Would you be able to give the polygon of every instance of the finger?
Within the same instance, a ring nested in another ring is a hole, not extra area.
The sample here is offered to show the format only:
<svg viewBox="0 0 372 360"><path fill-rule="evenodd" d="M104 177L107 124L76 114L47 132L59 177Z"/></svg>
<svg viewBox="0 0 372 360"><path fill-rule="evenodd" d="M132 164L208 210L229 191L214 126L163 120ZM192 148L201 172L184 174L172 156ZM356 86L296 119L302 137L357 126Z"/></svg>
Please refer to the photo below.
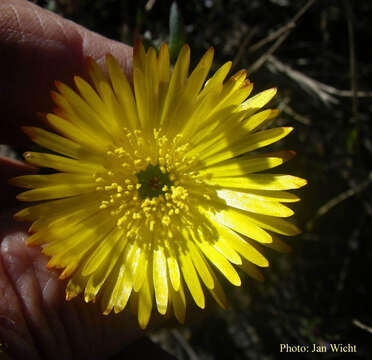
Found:
<svg viewBox="0 0 372 360"><path fill-rule="evenodd" d="M33 264L33 259L37 260L37 249L24 249L23 244L26 234L22 232L17 232L6 236L2 242L1 247L1 253L4 266L9 276L11 282L17 295L19 301L22 305L28 327L33 337L34 342L38 349L42 349L41 357L51 358L53 354L53 349L57 348L56 340L52 333L52 330L48 320L44 315L40 288L38 280L36 276Z"/></svg>
<svg viewBox="0 0 372 360"><path fill-rule="evenodd" d="M37 123L36 112L48 112L52 109L52 105L49 94L55 80L71 83L74 74L84 74L84 60L86 56L91 56L101 65L107 52L113 54L121 64L125 72L129 74L131 66L132 52L131 48L118 42L107 39L74 23L24 0L0 1L0 76L1 80L0 103L0 143L17 144L25 142L25 136L19 130L19 125L28 125Z"/></svg>
<svg viewBox="0 0 372 360"><path fill-rule="evenodd" d="M35 360L40 359L39 355L28 327L23 314L22 304L14 287L9 275L8 270L4 265L2 260L0 263L0 341L2 345L2 350L7 351L12 357L20 359L25 358ZM5 219L0 219L0 223L3 225Z"/></svg>
<svg viewBox="0 0 372 360"><path fill-rule="evenodd" d="M0 296L0 339L7 344L10 354L16 359L37 359L41 358L57 360L62 359L101 359L116 353L125 346L144 334L137 324L137 319L128 311L107 316L101 314L96 304L86 304L79 298L69 302L64 301L66 283L58 279L58 272L49 270L45 266L48 259L40 253L40 249L26 247L25 242L28 235L22 227L12 224L9 217L4 215L0 221L1 236L0 259Z"/></svg>
<svg viewBox="0 0 372 360"><path fill-rule="evenodd" d="M90 303L86 305L80 296L71 301L65 301L65 281L58 280L58 271L47 269L46 265L48 258L40 253L40 248L31 248L26 246L25 242L28 236L24 225L13 223L9 214L3 214L0 219L0 340L6 343L12 356L16 359L37 359L41 358L57 360L61 359L100 360L116 353L125 347L146 334L138 325L136 316L127 309L118 314L102 315L99 309L99 304ZM128 354L134 354L134 358L146 358L145 354L156 354L155 358L172 359L155 346L144 346L142 341L128 348ZM156 329L160 326L175 324L174 318L169 318L159 315L154 311L149 329ZM207 313L191 312L188 317L189 322ZM125 349L121 354L127 354Z"/></svg>

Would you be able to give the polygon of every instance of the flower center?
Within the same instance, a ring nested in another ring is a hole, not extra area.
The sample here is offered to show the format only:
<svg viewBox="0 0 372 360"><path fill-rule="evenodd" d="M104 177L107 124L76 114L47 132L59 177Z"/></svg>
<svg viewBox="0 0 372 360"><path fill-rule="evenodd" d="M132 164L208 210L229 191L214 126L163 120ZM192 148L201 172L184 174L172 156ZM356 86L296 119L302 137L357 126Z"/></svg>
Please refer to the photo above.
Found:
<svg viewBox="0 0 372 360"><path fill-rule="evenodd" d="M197 210L199 203L200 195L208 202L213 196L210 192L206 193L204 185L204 175L194 170L198 163L196 158L187 156L190 144L182 142L182 135L177 135L170 140L167 136L161 134L161 130L154 130L153 136L146 136L139 129L132 132L125 129L126 136L122 140L122 146L116 148L108 149L104 161L104 166L107 171L95 175L96 189L100 194L100 209L107 209L114 218L118 227L126 229L127 236L137 238L139 233L153 230L164 231L164 237L172 238L181 224L189 226L195 222L199 223L200 214Z"/></svg>
<svg viewBox="0 0 372 360"><path fill-rule="evenodd" d="M163 173L157 164L156 166L149 164L146 169L142 170L136 174L138 182L141 186L138 190L139 196L143 199L149 198L151 199L158 196L166 193L174 183L171 181L168 173Z"/></svg>

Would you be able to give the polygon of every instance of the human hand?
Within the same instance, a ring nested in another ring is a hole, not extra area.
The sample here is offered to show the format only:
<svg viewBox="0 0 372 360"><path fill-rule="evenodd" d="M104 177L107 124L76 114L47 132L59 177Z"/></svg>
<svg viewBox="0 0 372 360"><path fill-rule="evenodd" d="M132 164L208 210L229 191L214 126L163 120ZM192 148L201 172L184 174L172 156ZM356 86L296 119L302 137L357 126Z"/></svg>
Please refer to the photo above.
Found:
<svg viewBox="0 0 372 360"><path fill-rule="evenodd" d="M84 304L80 298L68 302L64 300L65 282L58 280L58 273L45 268L47 259L38 248L27 248L25 242L27 235L26 227L13 221L15 190L7 185L7 178L37 171L31 167L20 162L1 158L0 163L1 210L0 221L0 335L0 360L6 344L6 352L16 359L105 359L144 334L137 324L137 319L126 310L120 314L103 316L95 304ZM37 125L36 112L50 112L52 107L49 94L55 79L71 84L74 75L84 75L84 58L89 55L101 65L107 52L113 54L128 75L131 69L132 51L130 47L107 39L80 26L23 0L0 0L0 143L20 146L27 145L27 140L20 130L20 125ZM127 351L138 359L150 354L158 359L172 358L150 343L146 342L131 346Z"/></svg>

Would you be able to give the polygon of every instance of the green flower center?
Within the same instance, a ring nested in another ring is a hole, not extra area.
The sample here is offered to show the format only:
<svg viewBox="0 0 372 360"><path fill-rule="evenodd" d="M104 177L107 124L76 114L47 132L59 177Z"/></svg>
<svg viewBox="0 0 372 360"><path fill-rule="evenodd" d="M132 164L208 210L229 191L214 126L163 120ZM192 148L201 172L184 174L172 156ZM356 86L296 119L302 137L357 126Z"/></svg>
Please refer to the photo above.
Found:
<svg viewBox="0 0 372 360"><path fill-rule="evenodd" d="M170 180L169 173L163 173L157 164L156 166L149 164L146 169L141 171L136 174L138 182L141 186L138 190L140 197L144 199L149 198L153 198L166 193L174 183Z"/></svg>

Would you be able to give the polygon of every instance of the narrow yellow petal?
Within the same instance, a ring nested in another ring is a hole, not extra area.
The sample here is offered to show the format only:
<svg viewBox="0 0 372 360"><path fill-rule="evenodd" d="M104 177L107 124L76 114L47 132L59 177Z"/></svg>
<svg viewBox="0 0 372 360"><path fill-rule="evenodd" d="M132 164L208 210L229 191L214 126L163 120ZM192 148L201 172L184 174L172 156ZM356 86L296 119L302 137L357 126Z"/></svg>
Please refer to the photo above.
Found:
<svg viewBox="0 0 372 360"><path fill-rule="evenodd" d="M164 128L168 125L169 121L169 116L172 112L178 101L183 88L185 84L190 62L190 49L188 45L185 45L181 50L177 60L176 64L172 73L167 93L165 99L163 109L161 115L160 126Z"/></svg>
<svg viewBox="0 0 372 360"><path fill-rule="evenodd" d="M150 47L146 56L146 65L144 75L146 82L145 90L146 98L146 105L148 109L148 118L144 122L146 126L144 126L151 134L154 128L158 128L160 120L159 111L159 75L157 71L157 65L156 52L154 48Z"/></svg>
<svg viewBox="0 0 372 360"><path fill-rule="evenodd" d="M18 195L17 194L17 199L23 201L37 201L62 198L73 196L87 193L95 191L96 184L91 184L76 184L58 185L48 186L31 190L26 191Z"/></svg>
<svg viewBox="0 0 372 360"><path fill-rule="evenodd" d="M140 266L138 266L136 274L133 283L133 288L135 292L139 292L143 285L146 279L147 274L152 268L150 270L152 256L153 246L153 241L154 233L150 231L148 227L145 227L144 230L141 248L141 252L140 257L138 260Z"/></svg>
<svg viewBox="0 0 372 360"><path fill-rule="evenodd" d="M153 291L151 283L152 277L148 274L140 291L139 290L138 309L138 322L141 328L144 329L146 328L151 316L152 308L152 301L153 303L152 297Z"/></svg>
<svg viewBox="0 0 372 360"><path fill-rule="evenodd" d="M98 267L103 263L107 264L107 263L112 261L112 257L108 262L108 254L112 254L112 249L117 247L117 243L120 241L122 249L125 245L129 239L125 236L124 230L119 228L115 227L112 231L98 246L89 257L82 268L82 275L86 276L90 275L97 270Z"/></svg>
<svg viewBox="0 0 372 360"><path fill-rule="evenodd" d="M180 284L180 271L179 266L173 245L167 241L166 244L167 254L166 256L169 275L170 281L172 285L172 286L176 292L179 290Z"/></svg>
<svg viewBox="0 0 372 360"><path fill-rule="evenodd" d="M109 54L106 57L106 61L107 67L112 85L116 96L121 105L122 109L124 113L123 124L129 128L134 129L138 126L138 119L136 106L134 97L133 92L127 79L123 72L121 67L114 58L114 57Z"/></svg>
<svg viewBox="0 0 372 360"><path fill-rule="evenodd" d="M221 84L212 88L207 94L206 98L215 99L208 107L208 113L202 117L197 117L194 115L190 119L192 124L185 126L186 136L187 140L192 134L192 142L195 146L200 143L200 146L190 152L197 152L203 153L203 148L210 146L209 142L205 143L209 138L212 142L216 137L218 138L235 123L238 124L240 120L244 118L246 112L234 113L236 106L239 102L247 97L252 90L253 86L249 81L245 80L246 75L246 71L240 71L230 78L221 88ZM241 132L231 131L235 136Z"/></svg>
<svg viewBox="0 0 372 360"><path fill-rule="evenodd" d="M168 46L164 43L160 48L158 57L157 62L157 70L159 77L159 109L162 109L163 107L169 84L170 74L170 58Z"/></svg>
<svg viewBox="0 0 372 360"><path fill-rule="evenodd" d="M205 241L196 241L197 245L199 246L202 251L210 261L232 284L236 286L240 286L241 284L240 278L235 269L225 257L212 246Z"/></svg>
<svg viewBox="0 0 372 360"><path fill-rule="evenodd" d="M190 254L195 267L200 277L207 288L212 289L214 288L214 283L213 278L208 269L206 265L206 261L204 260L203 256L197 247L190 241L188 245L189 245L190 250Z"/></svg>
<svg viewBox="0 0 372 360"><path fill-rule="evenodd" d="M146 54L143 43L140 41L135 41L133 49L133 67L143 68L145 67L146 55Z"/></svg>
<svg viewBox="0 0 372 360"><path fill-rule="evenodd" d="M223 225L215 224L218 232L221 238L225 241L234 249L244 257L248 260L261 267L265 267L270 266L266 258L253 246L249 242L245 240L235 232L227 227ZM264 243L266 244L271 245L268 243Z"/></svg>
<svg viewBox="0 0 372 360"><path fill-rule="evenodd" d="M211 294L217 303L221 308L226 309L228 308L228 303L226 295L223 288L220 283L220 282L209 264L206 261L206 264L207 268L213 279L214 287L213 289L208 289Z"/></svg>
<svg viewBox="0 0 372 360"><path fill-rule="evenodd" d="M29 229L30 232L39 232L44 230L49 231L47 230L53 231L59 227L62 228L66 227L70 228L73 227L80 222L97 213L97 204L92 197L88 201L84 203L86 205L84 207L78 206L68 209L61 208L57 209L53 209L50 214L47 214L41 217L34 221Z"/></svg>
<svg viewBox="0 0 372 360"><path fill-rule="evenodd" d="M95 121L100 124L105 131L114 139L119 139L122 134L121 128L118 124L126 126L121 121L123 118L122 110L119 106L115 97L112 89L106 81L101 83L101 88L102 100L88 83L79 77L75 76L74 79L76 85L85 101L97 113Z"/></svg>
<svg viewBox="0 0 372 360"><path fill-rule="evenodd" d="M237 192L234 190L217 190L218 192L223 191L229 192L233 192L237 194L237 196L240 196L240 194L249 194L249 196L256 199L265 201L278 202L296 202L300 201L300 198L296 195L289 192L283 191L258 190L248 189L243 189L239 191L241 192Z"/></svg>
<svg viewBox="0 0 372 360"><path fill-rule="evenodd" d="M64 267L73 262L80 261L90 248L95 245L100 241L106 237L109 232L114 226L113 221L109 218L105 219L105 221L97 224L97 216L92 216L86 224L91 226L88 228L83 228L65 240L61 241L55 240L49 243L42 249L42 253L48 256L52 256L48 263L48 267Z"/></svg>
<svg viewBox="0 0 372 360"><path fill-rule="evenodd" d="M89 132L90 135L93 135L99 139L107 141L110 139L105 129L102 125L100 118L95 110L95 108L91 108L76 92L66 85L60 82L56 82L57 88L62 95L68 102L71 106L73 111L76 115L75 120L75 124L84 130Z"/></svg>
<svg viewBox="0 0 372 360"><path fill-rule="evenodd" d="M264 230L251 221L250 217L246 213L240 212L238 210L231 208L222 211L215 215L216 220L222 224L229 227L235 231L255 240L262 243L271 243L272 239L269 233Z"/></svg>
<svg viewBox="0 0 372 360"><path fill-rule="evenodd" d="M199 95L200 96L204 96L215 87L223 83L223 82L231 68L232 62L228 61L218 69L215 73L206 83L203 90L202 91Z"/></svg>
<svg viewBox="0 0 372 360"><path fill-rule="evenodd" d="M137 261L139 253L137 244L133 242L129 242L122 253L116 269L115 268L114 274L116 279L110 285L111 287L109 292L104 295L104 300L106 312L110 312L113 307L115 313L122 311L126 306L132 291L135 272L138 264Z"/></svg>
<svg viewBox="0 0 372 360"><path fill-rule="evenodd" d="M51 214L40 217L37 221L32 224L32 228L37 231L37 232L28 238L27 245L37 245L49 242L48 246L52 244L57 246L57 249L60 248L64 249L63 243L65 238L67 242L74 234L83 230L87 226L88 228L92 217L97 223L97 216L101 216L105 212L97 211L97 206L93 206L91 202L89 202L86 207L72 207L70 211L66 211L62 208L52 209ZM81 196L77 196L76 199L81 199ZM50 216L50 222L47 220ZM94 225L97 224L93 222Z"/></svg>
<svg viewBox="0 0 372 360"><path fill-rule="evenodd" d="M106 276L104 286L102 290L102 296L100 306L101 304L101 310L104 315L108 315L113 309L116 301L117 291L114 295L115 290L118 286L124 274L122 264L123 266L123 261L124 251L126 247L122 247L116 255L116 261L114 261L114 264L110 264L110 272Z"/></svg>
<svg viewBox="0 0 372 360"><path fill-rule="evenodd" d="M247 136L245 141L236 143L231 146L227 146L222 150L216 153L211 152L211 153L207 155L201 154L201 160L203 160L204 166L210 166L222 161L232 158L245 153L251 151L258 149L271 144L278 141L289 134L294 128L288 127L282 127L280 128L275 128L258 132Z"/></svg>
<svg viewBox="0 0 372 360"><path fill-rule="evenodd" d="M137 269L137 270L133 285L133 291L138 292L141 288L145 280L147 272L148 263L149 263L148 259L149 255L149 250L147 246L144 246L141 252L140 257L138 261L140 265Z"/></svg>
<svg viewBox="0 0 372 360"><path fill-rule="evenodd" d="M239 159L231 159L223 162L211 167L206 168L200 172L210 174L214 177L212 178L221 177L225 177L240 176L269 169L280 165L284 162L283 158L277 157L264 157L259 156L255 157L250 157Z"/></svg>
<svg viewBox="0 0 372 360"><path fill-rule="evenodd" d="M190 99L196 96L199 92L201 88L204 83L212 64L214 53L214 49L211 47L203 56L191 74L187 81L187 84L185 89L184 96Z"/></svg>
<svg viewBox="0 0 372 360"><path fill-rule="evenodd" d="M96 198L94 200L90 194L86 194L84 195L80 195L72 198L60 199L46 202L23 209L16 213L13 217L17 220L29 221L33 221L46 216L52 218L56 216L63 216L63 214L67 214L74 211L75 209L79 209L82 203L86 204L86 207L100 200Z"/></svg>
<svg viewBox="0 0 372 360"><path fill-rule="evenodd" d="M274 216L281 217L287 217L292 216L294 212L289 208L283 205L278 202L268 201L261 199L257 199L257 197L253 196L249 193L241 193L230 190L218 190L217 193L220 198L225 200L227 205L233 207L243 210L261 214Z"/></svg>
<svg viewBox="0 0 372 360"><path fill-rule="evenodd" d="M205 300L203 292L198 276L196 272L193 264L190 258L190 252L185 253L182 250L179 255L179 259L182 273L185 281L196 304L201 308L205 308Z"/></svg>
<svg viewBox="0 0 372 360"><path fill-rule="evenodd" d="M76 160L61 156L51 154L34 152L26 152L24 155L25 160L29 163L36 166L41 167L51 168L57 170L65 172L94 174L105 170L102 165L96 162L87 162L79 160Z"/></svg>
<svg viewBox="0 0 372 360"><path fill-rule="evenodd" d="M98 65L92 58L88 57L87 60L87 67L89 75L92 80L94 85L100 96L104 100L105 96L103 89L104 84L108 84L107 78L101 69Z"/></svg>
<svg viewBox="0 0 372 360"><path fill-rule="evenodd" d="M243 258L243 262L240 266L241 269L248 275L256 280L260 281L264 281L264 278L262 274L257 268L257 267L248 261L244 259Z"/></svg>
<svg viewBox="0 0 372 360"><path fill-rule="evenodd" d="M296 189L302 187L307 184L307 180L289 175L273 174L251 174L245 177L234 177L214 178L207 181L208 184L215 186L219 188L234 189L238 189L271 190L277 191L280 190L285 190Z"/></svg>
<svg viewBox="0 0 372 360"><path fill-rule="evenodd" d="M241 258L237 252L225 241L221 238L220 238L215 242L214 242L212 246L217 250L228 260L232 263L238 265L242 264L241 263Z"/></svg>
<svg viewBox="0 0 372 360"><path fill-rule="evenodd" d="M190 48L188 44L185 44L182 48L178 56L174 70L172 74L172 78L175 78L176 84L180 85L184 85L186 81L189 69L190 59Z"/></svg>
<svg viewBox="0 0 372 360"><path fill-rule="evenodd" d="M208 158L209 154L216 153L224 149L228 146L231 146L239 142L246 137L248 133L245 131L241 121L244 117L244 113L235 113L231 114L231 109L225 109L227 113L223 117L220 113L216 122L215 120L209 125L200 130L199 132L195 129L197 133L196 137L192 139L193 148L190 152L191 155L202 154L204 158Z"/></svg>
<svg viewBox="0 0 372 360"><path fill-rule="evenodd" d="M213 111L219 110L223 107L227 107L229 106L238 104L240 102L235 97L236 94L242 87L247 85L246 80L247 70L240 70L224 83L223 89L221 93L220 101L217 103L217 107ZM249 89L252 90L252 84L250 84Z"/></svg>
<svg viewBox="0 0 372 360"><path fill-rule="evenodd" d="M167 263L166 259L162 245L160 245L158 241L153 254L153 279L154 285L155 295L157 306L159 313L164 315L167 311L168 299L168 290L167 267Z"/></svg>
<svg viewBox="0 0 372 360"><path fill-rule="evenodd" d="M112 287L107 295L109 298L107 303L105 312L106 314L110 312L114 309L114 313L117 313L119 309L118 308L119 296L121 296L126 284L125 272L125 268L123 263L124 255L123 253L119 262L120 264L118 268L115 273L115 277L113 281ZM106 303L106 299L102 299L104 303Z"/></svg>
<svg viewBox="0 0 372 360"><path fill-rule="evenodd" d="M180 132L180 128L182 128L187 122L191 121L193 115L197 110L197 101L196 94L200 89L202 84L200 80L205 74L205 68L196 69L187 81L185 88L183 90L178 103L174 110L170 115L169 113L170 118L166 121L170 122L167 130L169 134L176 134Z"/></svg>
<svg viewBox="0 0 372 360"><path fill-rule="evenodd" d="M240 110L246 110L253 114L255 112L259 109L260 109L264 106L274 97L277 92L277 88L273 88L263 91L247 100L239 106Z"/></svg>
<svg viewBox="0 0 372 360"><path fill-rule="evenodd" d="M66 248L68 244L74 245L74 241L73 236L80 232L84 232L92 226L94 228L104 220L109 220L104 217L107 212L99 210L93 206L81 207L75 209L69 213L63 213L60 218L57 214L52 217L52 222L48 226L37 231L36 235L41 234L46 238L48 238L48 246L54 247L56 245L55 249L50 253L53 254L59 247L63 247L62 243L65 241ZM57 226L53 226L56 222ZM39 220L42 220L46 217L44 217Z"/></svg>
<svg viewBox="0 0 372 360"><path fill-rule="evenodd" d="M78 76L75 76L74 79L75 84L80 93L81 96L84 100L89 106L100 114L104 114L105 105L101 98L88 82ZM104 123L102 123L103 127L107 125Z"/></svg>
<svg viewBox="0 0 372 360"><path fill-rule="evenodd" d="M76 276L75 276L68 281L66 288L66 300L69 301L76 297L77 296L83 291L84 287L84 280Z"/></svg>
<svg viewBox="0 0 372 360"><path fill-rule="evenodd" d="M98 258L97 254L94 255L97 260L96 264L91 257L97 252L98 247L89 258L87 263L81 269L82 274L90 274L84 293L84 297L86 302L94 300L101 289L106 280L110 275L119 258L122 254L122 251L126 244L126 241L120 241L125 237L122 229L115 228L110 235L110 239L106 238L100 245L105 243L107 245L112 242L113 244L106 256L101 253L101 258ZM94 267L94 271L91 271L91 267ZM105 291L107 291L107 286L105 286Z"/></svg>
<svg viewBox="0 0 372 360"><path fill-rule="evenodd" d="M250 221L258 226L270 231L284 235L290 236L294 236L300 234L301 232L298 227L291 223L283 219L265 215L250 213L245 212L237 209L233 209L232 211L246 217Z"/></svg>
<svg viewBox="0 0 372 360"><path fill-rule="evenodd" d="M286 243L276 236L274 235L272 235L273 242L270 244L264 244L265 247L268 247L273 249L282 253L288 253L292 251L292 250L291 246Z"/></svg>
<svg viewBox="0 0 372 360"><path fill-rule="evenodd" d="M58 132L67 138L85 147L94 153L103 153L109 144L109 143L101 139L98 139L90 134L86 134L83 132L71 122L65 120L59 116L52 114L48 114L47 119L50 125Z"/></svg>
<svg viewBox="0 0 372 360"><path fill-rule="evenodd" d="M148 121L150 116L150 112L149 105L147 99L147 94L145 74L143 72L140 68L135 67L133 70L133 79L135 95L137 109L138 117L141 128L143 128L147 125L146 121Z"/></svg>
<svg viewBox="0 0 372 360"><path fill-rule="evenodd" d="M92 179L91 176L83 174L75 174L57 173L50 175L28 175L16 177L11 179L10 182L12 185L29 189L42 187L56 185L69 184L90 183Z"/></svg>
<svg viewBox="0 0 372 360"><path fill-rule="evenodd" d="M244 120L244 129L249 132L253 131L255 129L264 124L269 120L270 120L277 115L277 111L276 110L268 109L255 114Z"/></svg>
<svg viewBox="0 0 372 360"><path fill-rule="evenodd" d="M184 323L185 319L186 309L186 299L182 282L180 282L180 285L178 291L176 291L171 287L170 287L173 310L175 315L177 319L180 323Z"/></svg>
<svg viewBox="0 0 372 360"><path fill-rule="evenodd" d="M32 141L43 147L61 154L77 159L81 159L85 156L88 155L86 151L84 151L83 147L75 142L58 135L42 129L35 127L22 127L22 131L26 133L30 137Z"/></svg>
<svg viewBox="0 0 372 360"><path fill-rule="evenodd" d="M122 276L121 281L114 290L114 294L117 296L114 299L114 312L117 313L121 312L126 306L133 289L133 281L138 264L136 260L139 254L137 244L135 243L128 243L123 254L122 269Z"/></svg>
<svg viewBox="0 0 372 360"><path fill-rule="evenodd" d="M69 278L75 271L78 267L79 265L80 259L76 259L78 260L72 260L69 264L64 266L56 265L50 265L48 262L47 267L47 268L56 267L64 267L64 269L58 278L61 280L63 280Z"/></svg>
<svg viewBox="0 0 372 360"><path fill-rule="evenodd" d="M198 98L198 99L194 106L194 111L190 115L186 122L183 124L182 133L185 140L193 141L191 142L196 145L200 129L207 123L212 122L214 118L219 116L213 114L211 110L218 100L219 97L222 90L222 85L219 85L210 90L206 96ZM203 139L209 132L203 130L202 135ZM196 140L194 137L195 134Z"/></svg>

